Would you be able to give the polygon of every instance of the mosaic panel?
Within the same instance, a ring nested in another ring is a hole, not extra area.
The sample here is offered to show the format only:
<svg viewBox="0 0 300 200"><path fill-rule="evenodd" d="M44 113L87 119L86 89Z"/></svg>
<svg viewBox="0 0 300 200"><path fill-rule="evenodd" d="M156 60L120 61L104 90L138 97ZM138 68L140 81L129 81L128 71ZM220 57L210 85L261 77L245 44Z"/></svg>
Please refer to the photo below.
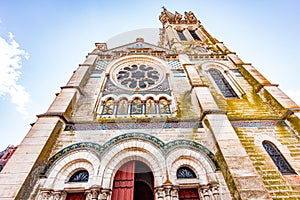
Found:
<svg viewBox="0 0 300 200"><path fill-rule="evenodd" d="M153 122L149 123L145 122L140 122L138 123L115 123L95 124L72 124L66 125L65 131L72 131L99 130L113 130L134 129L164 129L185 128L203 128L203 126L201 122L181 122L177 123L173 122L160 122L162 123L157 122L157 123Z"/></svg>
<svg viewBox="0 0 300 200"><path fill-rule="evenodd" d="M231 121L231 124L235 127L266 127L283 126L287 126L285 122L283 121L269 121L266 120L262 121Z"/></svg>
<svg viewBox="0 0 300 200"><path fill-rule="evenodd" d="M73 151L81 149L87 149L91 150L95 152L100 156L116 144L120 142L132 139L137 139L146 141L150 142L154 144L161 149L161 150L165 155L171 150L177 147L184 146L194 149L201 152L205 155L214 163L215 167L218 167L214 154L211 151L201 144L195 141L185 139L181 139L175 140L165 143L158 138L152 135L144 133L135 132L131 133L126 133L115 137L106 142L102 145L96 143L90 142L81 142L70 145L64 148L52 156L48 161L47 165L41 173L43 175L45 175L47 171L52 165L52 164L63 156Z"/></svg>

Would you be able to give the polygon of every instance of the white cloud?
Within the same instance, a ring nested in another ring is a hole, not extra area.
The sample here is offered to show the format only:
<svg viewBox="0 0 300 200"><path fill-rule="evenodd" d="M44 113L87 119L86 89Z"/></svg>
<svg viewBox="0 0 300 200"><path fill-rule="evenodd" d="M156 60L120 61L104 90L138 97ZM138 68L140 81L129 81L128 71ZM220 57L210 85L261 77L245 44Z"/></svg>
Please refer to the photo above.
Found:
<svg viewBox="0 0 300 200"><path fill-rule="evenodd" d="M300 89L288 89L286 92L287 95L300 106Z"/></svg>
<svg viewBox="0 0 300 200"><path fill-rule="evenodd" d="M22 58L28 59L29 57L27 53L23 50L19 48L19 44L15 41L12 33L9 33L9 37L8 41L1 37L0 38L0 97L4 97L8 94L12 103L16 105L17 111L24 115L28 115L25 106L29 102L30 96L25 90L25 88L17 83L22 73L21 73L20 69L22 66L21 62Z"/></svg>

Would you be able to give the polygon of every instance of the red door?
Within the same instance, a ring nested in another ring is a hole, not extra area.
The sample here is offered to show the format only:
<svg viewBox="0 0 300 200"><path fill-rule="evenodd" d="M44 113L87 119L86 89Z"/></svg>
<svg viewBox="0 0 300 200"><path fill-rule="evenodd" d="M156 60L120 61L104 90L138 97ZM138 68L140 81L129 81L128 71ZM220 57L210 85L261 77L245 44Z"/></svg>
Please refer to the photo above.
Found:
<svg viewBox="0 0 300 200"><path fill-rule="evenodd" d="M112 196L111 200L131 200L133 199L134 191L134 176L135 168L135 164L134 160L123 165L117 172L115 176L113 185Z"/></svg>
<svg viewBox="0 0 300 200"><path fill-rule="evenodd" d="M179 200L199 200L199 196L198 191L197 189L180 189L179 192Z"/></svg>
<svg viewBox="0 0 300 200"><path fill-rule="evenodd" d="M67 200L85 200L85 196L84 193L68 193L66 199Z"/></svg>

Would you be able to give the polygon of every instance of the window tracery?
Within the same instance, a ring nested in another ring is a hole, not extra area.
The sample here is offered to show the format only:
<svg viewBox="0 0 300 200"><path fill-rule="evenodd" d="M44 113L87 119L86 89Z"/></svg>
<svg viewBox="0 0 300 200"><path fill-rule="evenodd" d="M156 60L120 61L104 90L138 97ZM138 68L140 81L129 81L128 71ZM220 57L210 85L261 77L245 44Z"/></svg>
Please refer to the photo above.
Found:
<svg viewBox="0 0 300 200"><path fill-rule="evenodd" d="M118 70L116 75L116 79L117 83L124 87L128 89L145 89L157 84L160 80L162 75L161 74L154 66L150 66L143 64L139 65L137 64L134 64L127 66Z"/></svg>
<svg viewBox="0 0 300 200"><path fill-rule="evenodd" d="M222 74L219 70L215 69L209 69L208 72L214 81L221 92L225 98L238 98L238 96L233 89L229 83Z"/></svg>
<svg viewBox="0 0 300 200"><path fill-rule="evenodd" d="M194 171L187 167L180 167L177 171L177 178L197 178L195 173L194 172Z"/></svg>
<svg viewBox="0 0 300 200"><path fill-rule="evenodd" d="M263 146L273 161L274 163L277 167L279 171L283 174L296 174L296 173L286 160L284 157L275 145L269 141L263 141Z"/></svg>
<svg viewBox="0 0 300 200"><path fill-rule="evenodd" d="M82 170L75 172L70 178L68 182L87 182L89 178L89 174L87 170Z"/></svg>

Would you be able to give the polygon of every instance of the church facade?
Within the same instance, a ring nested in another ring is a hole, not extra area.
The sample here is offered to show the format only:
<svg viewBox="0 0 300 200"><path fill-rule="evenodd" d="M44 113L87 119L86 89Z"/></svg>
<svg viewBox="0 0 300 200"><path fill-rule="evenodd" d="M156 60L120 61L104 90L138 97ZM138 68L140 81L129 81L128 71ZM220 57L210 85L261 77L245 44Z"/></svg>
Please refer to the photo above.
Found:
<svg viewBox="0 0 300 200"><path fill-rule="evenodd" d="M108 48L107 43L95 43L95 49L88 54L85 60L76 70L45 113L41 114L0 174L0 199L7 200L15 199L54 200L134 200L216 200L239 199L300 199L300 139L300 107L282 92L277 85L270 82L250 64L242 61L237 55L208 33L192 11L183 14L170 12L164 8L159 17L162 24L159 35L160 39L159 44L150 44L142 38L115 48Z"/></svg>

